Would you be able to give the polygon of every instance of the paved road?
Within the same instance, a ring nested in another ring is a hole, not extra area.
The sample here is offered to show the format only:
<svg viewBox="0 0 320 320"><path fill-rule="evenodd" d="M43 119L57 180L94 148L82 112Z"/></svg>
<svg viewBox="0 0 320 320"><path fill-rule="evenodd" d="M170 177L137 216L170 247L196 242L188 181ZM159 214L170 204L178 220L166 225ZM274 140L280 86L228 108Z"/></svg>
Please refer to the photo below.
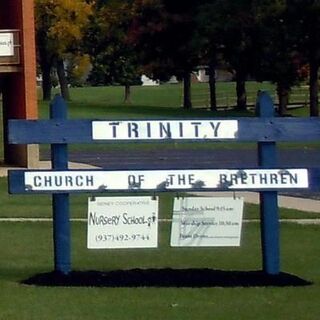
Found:
<svg viewBox="0 0 320 320"><path fill-rule="evenodd" d="M257 167L257 154L256 150L239 149L237 150L196 150L170 150L162 147L161 149L149 151L129 150L120 150L105 152L70 152L69 161L79 162L113 170L120 169L130 170L131 169L179 169L230 168L253 168ZM320 167L320 150L300 149L288 149L286 150L279 150L277 155L279 166L284 167ZM285 193L289 195L316 199L320 199L320 193L305 191ZM42 157L48 159L48 154Z"/></svg>
<svg viewBox="0 0 320 320"><path fill-rule="evenodd" d="M200 168L253 168L257 167L257 152L254 150L245 150L247 149L235 150L176 150L161 149L150 151L131 151L121 150L106 152L92 152L88 153L78 152L70 152L70 161L76 161L101 167L111 169L133 169L137 168L144 169L160 169L179 168L183 169ZM320 167L320 150L292 150L280 150L277 155L279 166L298 167Z"/></svg>

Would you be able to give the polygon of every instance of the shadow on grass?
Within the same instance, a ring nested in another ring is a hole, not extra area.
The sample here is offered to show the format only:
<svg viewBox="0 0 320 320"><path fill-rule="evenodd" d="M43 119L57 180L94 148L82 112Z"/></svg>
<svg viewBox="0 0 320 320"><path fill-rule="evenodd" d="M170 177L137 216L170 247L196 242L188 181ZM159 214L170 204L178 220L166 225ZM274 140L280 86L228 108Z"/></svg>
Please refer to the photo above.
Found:
<svg viewBox="0 0 320 320"><path fill-rule="evenodd" d="M44 273L36 275L22 282L24 284L40 286L50 286L79 287L83 286L90 287L196 287L258 287L273 286L277 287L292 286L305 286L313 284L296 276L285 273L281 273L277 275L268 275L262 271L227 271L208 269L167 269L142 269L118 270L106 272L92 271L73 271L67 275L56 272Z"/></svg>

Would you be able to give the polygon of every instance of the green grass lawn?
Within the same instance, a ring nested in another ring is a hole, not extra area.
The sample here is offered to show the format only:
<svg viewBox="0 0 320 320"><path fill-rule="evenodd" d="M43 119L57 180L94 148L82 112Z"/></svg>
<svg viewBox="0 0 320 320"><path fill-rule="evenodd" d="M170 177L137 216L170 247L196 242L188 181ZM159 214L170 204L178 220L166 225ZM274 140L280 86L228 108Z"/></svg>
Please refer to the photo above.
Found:
<svg viewBox="0 0 320 320"><path fill-rule="evenodd" d="M130 103L123 103L123 87L118 86L114 87L93 87L71 88L71 100L68 102L70 118L99 118L103 117L118 118L137 118L158 117L211 117L214 115L224 116L239 115L246 115L251 113L246 112L226 111L222 110L217 113L213 113L201 108L196 108L189 110L185 110L181 108L182 96L182 87L180 83L176 85L164 85L151 87L135 86L132 87L132 95ZM208 84L193 84L192 91L194 95L200 94L203 90L207 91ZM233 83L221 83L221 90L229 95L235 90ZM40 117L48 117L48 102L40 101ZM256 84L257 91L264 84Z"/></svg>
<svg viewBox="0 0 320 320"><path fill-rule="evenodd" d="M191 110L184 110L181 108L182 104L182 84L166 84L152 87L136 86L132 86L132 95L130 103L123 103L124 92L124 88L120 86L106 87L94 87L70 88L71 100L68 102L70 118L120 118L134 118L161 117L212 117L245 116L252 115L252 112L238 112L234 110L225 110L223 107L227 106L226 101L230 107L234 105L234 101L236 101L236 91L234 82L217 82L217 95L219 111L217 113L207 110L206 100L200 97L208 97L208 84L204 83L200 83L192 84L192 96L195 100L194 102L195 108ZM258 90L264 90L270 93L274 98L275 86L267 82L259 83L252 81L246 82L248 102L252 106L256 99ZM40 117L48 117L48 102L39 101ZM308 108L300 108L295 110L289 110L293 115L308 116ZM294 87L293 92L303 90ZM55 92L60 93L56 88Z"/></svg>
<svg viewBox="0 0 320 320"><path fill-rule="evenodd" d="M142 106L170 108L181 108L182 104L182 98L183 88L181 83L177 84L163 84L159 86L146 87L142 86L132 86L131 106ZM95 87L71 88L71 100L76 103L84 104L110 106L117 106L124 105L123 99L124 95L124 87L118 86L112 87ZM218 108L233 107L236 103L236 86L235 82L216 82L216 89ZM258 90L268 91L276 103L277 99L275 95L275 85L268 82L259 83L254 81L246 81L247 100L249 107L255 104ZM191 94L193 105L196 109L200 107L204 108L208 107L208 103L209 91L207 83L192 83L192 94ZM305 103L308 92L307 88L302 86L292 88L290 103ZM59 92L57 89L55 92Z"/></svg>
<svg viewBox="0 0 320 320"><path fill-rule="evenodd" d="M293 274L313 283L305 287L275 287L223 288L219 287L205 288L105 288L83 287L75 288L26 286L19 282L39 273L52 271L52 227L50 223L34 223L0 223L0 239L3 244L0 249L1 258L0 269L0 320L67 319L110 319L114 320L173 319L276 319L317 320L319 313L320 279L318 245L320 238L319 226L301 226L286 223L281 226L281 253L282 271ZM259 225L255 223L244 225L241 248L168 248L169 224L161 224L161 237L158 249L123 250L105 250L91 251L86 249L86 227L84 223L72 223L72 258L74 270L108 270L142 268L209 268L227 270L254 270L261 269Z"/></svg>

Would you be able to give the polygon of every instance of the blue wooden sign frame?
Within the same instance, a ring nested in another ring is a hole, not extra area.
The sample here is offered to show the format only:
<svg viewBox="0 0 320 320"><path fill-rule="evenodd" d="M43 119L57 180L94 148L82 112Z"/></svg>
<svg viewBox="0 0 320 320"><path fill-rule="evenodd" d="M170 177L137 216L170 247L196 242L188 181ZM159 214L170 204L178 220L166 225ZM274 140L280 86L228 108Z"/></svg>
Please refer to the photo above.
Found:
<svg viewBox="0 0 320 320"><path fill-rule="evenodd" d="M235 119L229 118L238 122L239 130L236 136L232 139L201 137L197 139L191 139L191 141L196 141L201 140L201 142L223 141L252 142L295 142L299 141L310 142L319 141L320 137L320 123L318 118L275 118L268 114L265 116L248 118L244 117ZM75 120L58 119L54 118L49 120L10 120L8 125L9 133L9 142L13 144L58 144L65 143L69 144L74 143L99 143L112 142L119 143L118 139L106 141L100 140L94 140L92 137L92 123L104 120ZM139 120L131 120L130 123L138 123ZM111 123L118 122L122 122L122 120L115 120ZM56 98L54 104L57 104L59 100ZM163 141L176 139L168 138ZM133 141L134 139L123 140L126 141ZM159 121L160 120L152 120L148 122ZM167 120L162 120L164 124Z"/></svg>
<svg viewBox="0 0 320 320"><path fill-rule="evenodd" d="M60 96L56 96L50 106L50 120L9 120L8 127L8 139L10 144L36 144L47 143L51 144L52 173L57 172L73 172L68 169L68 143L108 143L137 140L142 141L154 140L150 130L155 122L160 125L162 131L158 135L163 141L172 140L174 136L177 140L208 141L253 141L258 143L259 169L270 169L285 170L291 168L278 168L276 142L285 141L301 142L320 141L320 118L280 118L274 117L274 105L269 95L265 92L260 92L257 103L258 117L248 118L227 119L236 122L237 129L233 135L218 135L214 129L219 125L223 125L223 119L212 119L212 123L207 124L207 120L197 119L188 124L182 120L172 120L164 119L144 121L146 129L145 137L150 139L139 139L138 128L143 123L139 120L113 120L106 123L106 127L110 126L114 128L123 123L128 126L129 130L119 141L114 133L112 138L93 139L93 124L105 120L67 120L67 105ZM257 188L260 193L261 230L263 265L264 272L271 275L280 273L279 224L277 193L280 187L275 186L264 190ZM69 192L75 191L68 191L51 190L53 206L54 248L55 271L67 274L71 271L70 227L69 210ZM31 171L14 170L9 172L9 193L27 193L31 194L42 191L26 187L25 180L26 173ZM319 190L320 182L320 168L309 168L308 173L309 188L313 190ZM183 136L184 124L193 127L193 138ZM199 134L202 125L212 127L212 137L206 130L204 135ZM171 135L170 126L174 122L178 123L177 136ZM149 189L144 189L138 186L134 187L129 185L127 191L136 192ZM110 191L107 187L97 190L82 190L77 192L106 192ZM222 185L211 190L230 190L230 185ZM196 184L192 190L204 191L203 185ZM154 188L151 190L164 191L169 191L171 188ZM180 190L191 190L183 186ZM162 134L166 131L166 136Z"/></svg>

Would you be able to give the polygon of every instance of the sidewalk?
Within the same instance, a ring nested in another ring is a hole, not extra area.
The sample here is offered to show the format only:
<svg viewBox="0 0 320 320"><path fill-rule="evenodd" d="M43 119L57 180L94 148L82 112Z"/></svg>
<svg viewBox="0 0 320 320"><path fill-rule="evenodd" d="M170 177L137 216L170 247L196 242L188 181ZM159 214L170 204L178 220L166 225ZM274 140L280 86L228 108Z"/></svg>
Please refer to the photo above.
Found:
<svg viewBox="0 0 320 320"><path fill-rule="evenodd" d="M91 165L81 163L69 162L69 169L97 169L99 168ZM0 166L0 177L4 177L7 176L9 170L26 170L26 168L18 167L12 167ZM51 168L51 161L40 161L39 163L39 167L37 168L33 168L36 170L50 170Z"/></svg>
<svg viewBox="0 0 320 320"><path fill-rule="evenodd" d="M320 213L320 200L315 200L311 199L301 198L286 196L278 195L278 203L279 207L289 208L309 212ZM195 194L203 196L230 197L244 197L245 202L256 204L259 204L259 192L246 192L248 191L240 192L239 191L233 192L229 192L200 192ZM91 165L81 163L69 162L69 169L95 169L99 168ZM11 167L0 167L0 177L8 176L7 175L8 170L16 170L23 169L25 168ZM39 169L51 169L51 161L41 161L40 164Z"/></svg>

